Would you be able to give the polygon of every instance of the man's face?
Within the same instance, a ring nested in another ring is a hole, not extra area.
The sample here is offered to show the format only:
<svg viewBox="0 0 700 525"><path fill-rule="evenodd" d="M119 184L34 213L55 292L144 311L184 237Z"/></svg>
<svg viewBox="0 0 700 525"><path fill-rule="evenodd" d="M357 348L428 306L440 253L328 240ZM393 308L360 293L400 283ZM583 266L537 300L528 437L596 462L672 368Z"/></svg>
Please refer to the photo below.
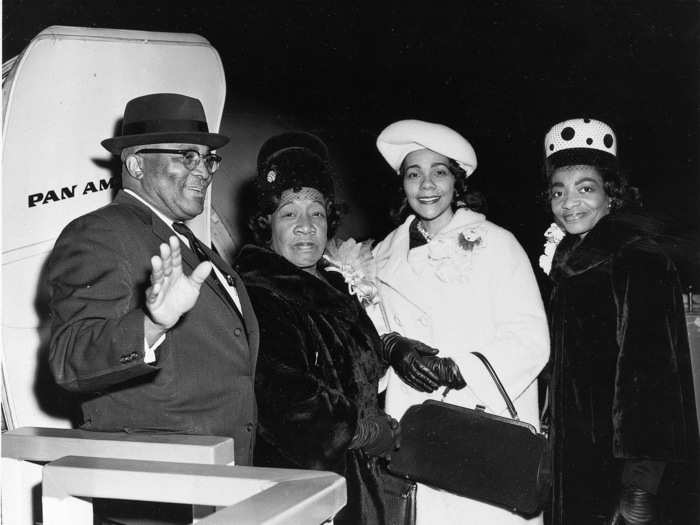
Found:
<svg viewBox="0 0 700 525"><path fill-rule="evenodd" d="M191 219L202 213L207 189L212 180L212 175L205 166L205 162L201 161L194 169L188 169L183 162L183 155L176 153L138 153L139 150L154 149L183 150L195 150L202 156L209 153L209 147L201 145L176 143L165 143L140 146L136 149L136 155L142 160L143 176L140 180L140 188L139 195L162 213L173 220L182 221Z"/></svg>

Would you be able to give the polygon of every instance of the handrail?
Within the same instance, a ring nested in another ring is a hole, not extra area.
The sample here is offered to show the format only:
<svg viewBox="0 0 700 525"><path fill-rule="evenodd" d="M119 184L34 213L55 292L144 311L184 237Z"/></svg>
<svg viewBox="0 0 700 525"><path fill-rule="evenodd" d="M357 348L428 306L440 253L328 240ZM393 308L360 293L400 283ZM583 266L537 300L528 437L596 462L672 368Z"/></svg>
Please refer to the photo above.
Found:
<svg viewBox="0 0 700 525"><path fill-rule="evenodd" d="M695 312L686 312L685 316L690 348L690 360L695 391L696 414L699 427L700 425L700 311L697 307ZM700 305L700 300L696 299L696 303Z"/></svg>
<svg viewBox="0 0 700 525"><path fill-rule="evenodd" d="M74 455L206 464L231 464L234 460L234 443L230 437L202 436L158 433L154 434L139 433L99 432L65 429L29 427L22 427L2 433L2 477L1 496L2 522L15 525L29 525L41 521L41 507L38 498L41 492L36 490L41 484L42 463L55 460L68 455Z"/></svg>
<svg viewBox="0 0 700 525"><path fill-rule="evenodd" d="M52 461L68 455L74 455L134 459L146 459L156 461L174 461L188 463L229 464L234 461L233 438L225 437L154 433L97 432L80 430L33 427L22 427L17 429L5 432L2 436L2 457L42 462Z"/></svg>
<svg viewBox="0 0 700 525"><path fill-rule="evenodd" d="M43 470L43 516L45 525L92 524L92 503L84 498L103 497L130 500L167 502L228 507L198 522L206 525L225 523L250 524L321 523L333 517L346 504L345 479L335 473L320 471L206 465L69 456L47 464Z"/></svg>

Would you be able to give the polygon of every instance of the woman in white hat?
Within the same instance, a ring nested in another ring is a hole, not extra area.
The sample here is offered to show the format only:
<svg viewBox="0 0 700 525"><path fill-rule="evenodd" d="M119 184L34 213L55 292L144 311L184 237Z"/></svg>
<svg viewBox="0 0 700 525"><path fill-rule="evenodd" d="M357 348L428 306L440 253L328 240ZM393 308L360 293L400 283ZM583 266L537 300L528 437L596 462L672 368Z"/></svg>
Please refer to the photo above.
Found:
<svg viewBox="0 0 700 525"><path fill-rule="evenodd" d="M678 462L689 461L698 447L688 344L679 278L675 267L641 213L633 211L637 202L636 190L628 186L618 167L617 139L610 126L598 120L581 118L559 122L545 136L545 165L551 209L557 224L566 232L556 248L550 274L554 285L550 301L550 326L553 345L550 391L551 438L553 445L553 525L681 523L694 522L698 517L669 517L670 508L685 513L689 506L681 498L675 477L682 468ZM664 501L670 502L665 516L658 516Z"/></svg>
<svg viewBox="0 0 700 525"><path fill-rule="evenodd" d="M378 310L371 312L379 332L394 331L439 349L439 355L454 360L466 382L466 388L452 388L444 398L446 402L471 408L482 404L488 412L509 417L505 403L484 366L471 352L478 351L487 357L499 375L522 420L538 426L537 376L549 359L549 341L545 315L539 291L527 256L513 235L470 208L472 200L465 181L477 167L475 152L467 140L458 133L443 125L416 120L403 120L392 124L382 131L377 140L379 151L402 180L403 207L408 214L403 223L374 248L385 316ZM522 523L525 519L507 510L420 485L417 494L417 523L478 523L499 524ZM442 399L442 392L420 392L405 383L392 370L387 378L386 411L399 420L409 406L431 399Z"/></svg>

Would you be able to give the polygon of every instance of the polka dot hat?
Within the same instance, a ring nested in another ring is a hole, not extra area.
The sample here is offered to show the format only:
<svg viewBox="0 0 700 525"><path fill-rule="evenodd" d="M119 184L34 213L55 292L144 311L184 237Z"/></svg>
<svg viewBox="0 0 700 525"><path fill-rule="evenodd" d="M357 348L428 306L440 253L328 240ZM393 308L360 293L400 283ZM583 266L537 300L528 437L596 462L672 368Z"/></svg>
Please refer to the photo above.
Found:
<svg viewBox="0 0 700 525"><path fill-rule="evenodd" d="M615 134L610 126L601 121L589 118L580 118L563 121L553 126L546 135L544 142L546 158L566 150L577 149L597 150L617 157L617 140Z"/></svg>

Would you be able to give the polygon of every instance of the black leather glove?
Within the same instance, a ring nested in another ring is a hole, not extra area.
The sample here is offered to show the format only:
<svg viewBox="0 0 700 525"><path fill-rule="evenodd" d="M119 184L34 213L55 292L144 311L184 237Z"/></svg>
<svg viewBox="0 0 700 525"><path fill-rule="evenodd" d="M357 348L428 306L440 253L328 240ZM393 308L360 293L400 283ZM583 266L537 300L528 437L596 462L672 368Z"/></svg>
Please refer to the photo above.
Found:
<svg viewBox="0 0 700 525"><path fill-rule="evenodd" d="M450 358L428 357L430 358L426 358L426 364L428 367L438 378L440 385L445 386L449 389L459 390L465 387L466 383L457 364Z"/></svg>
<svg viewBox="0 0 700 525"><path fill-rule="evenodd" d="M414 389L425 392L433 392L438 388L439 384L438 378L432 370L426 366L425 359L436 355L439 351L419 341L403 337L394 331L381 336L383 347L383 356L403 381Z"/></svg>
<svg viewBox="0 0 700 525"><path fill-rule="evenodd" d="M619 503L611 522L611 525L651 525L657 523L658 511L657 507L656 496L646 490L631 486L623 487L621 494Z"/></svg>
<svg viewBox="0 0 700 525"><path fill-rule="evenodd" d="M358 423L355 434L349 448L354 449L362 448L369 455L384 457L388 459L393 451L398 450L400 443L400 427L398 422L390 416L383 412L378 414L361 419Z"/></svg>

